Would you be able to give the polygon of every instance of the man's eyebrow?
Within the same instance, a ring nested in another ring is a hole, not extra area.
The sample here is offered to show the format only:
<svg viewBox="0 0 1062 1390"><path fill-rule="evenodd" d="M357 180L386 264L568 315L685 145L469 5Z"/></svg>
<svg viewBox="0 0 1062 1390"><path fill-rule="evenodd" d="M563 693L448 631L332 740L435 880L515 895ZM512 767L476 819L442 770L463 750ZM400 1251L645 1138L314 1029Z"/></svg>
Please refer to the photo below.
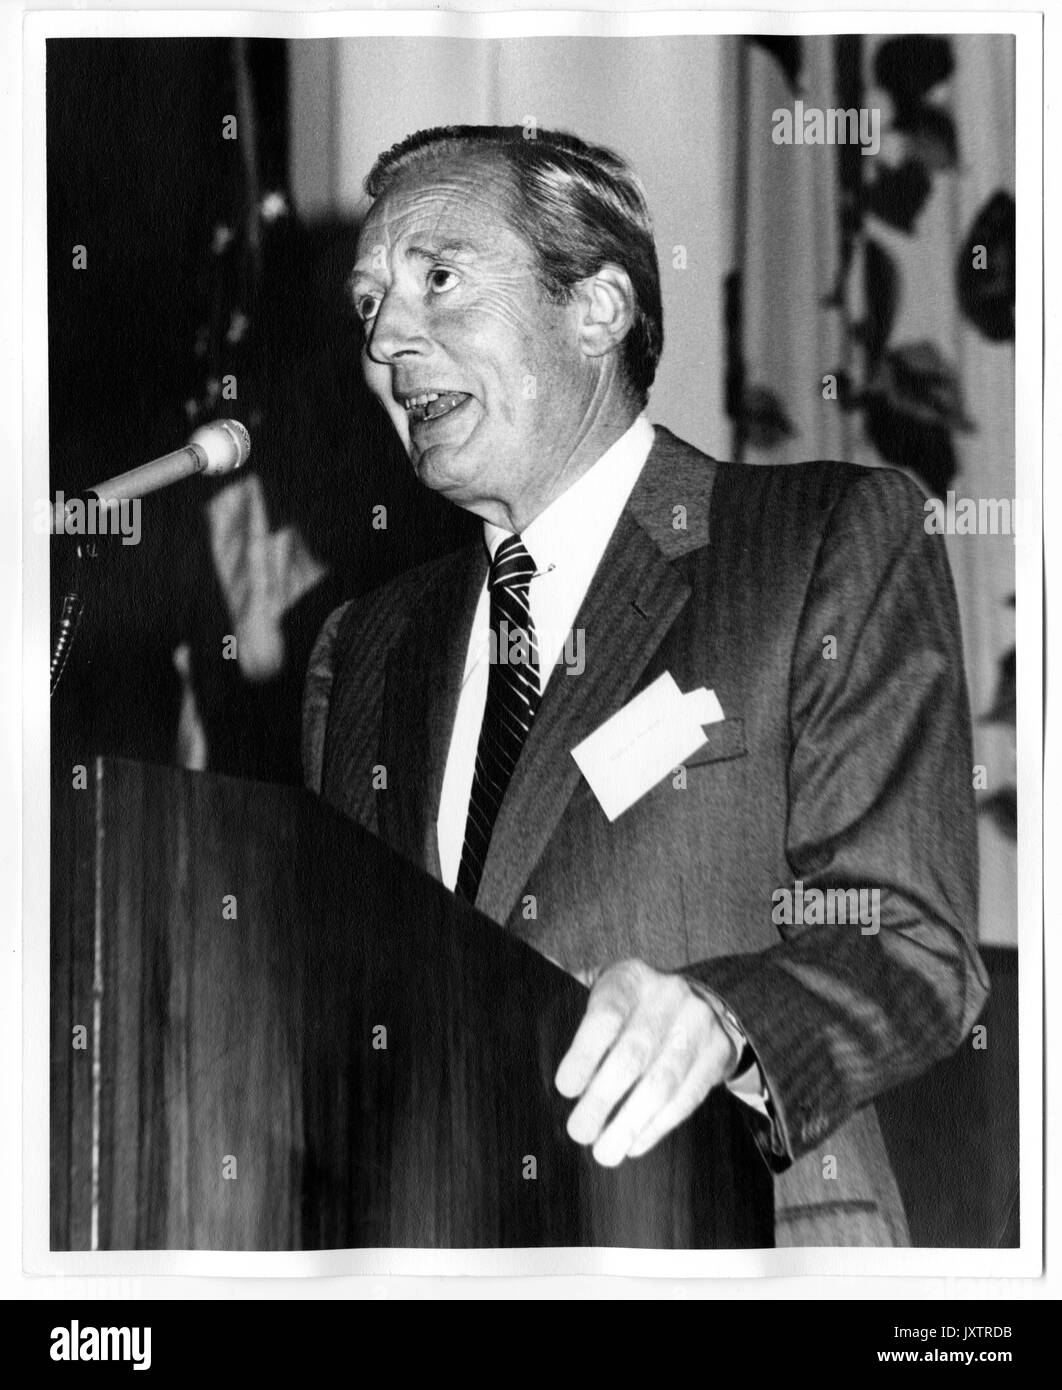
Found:
<svg viewBox="0 0 1062 1390"><path fill-rule="evenodd" d="M449 242L439 242L439 246L407 246L404 253L407 260L474 260L481 252L481 247L459 240L449 240ZM348 278L348 289L354 289L357 285L378 281L374 269L374 264L371 260L369 265L355 265Z"/></svg>
<svg viewBox="0 0 1062 1390"><path fill-rule="evenodd" d="M469 242L458 240L450 240L434 246L411 245L406 248L405 254L407 258L416 258L433 260L442 257L462 257L467 258L474 257L479 254L479 248Z"/></svg>
<svg viewBox="0 0 1062 1390"><path fill-rule="evenodd" d="M431 246L413 244L405 248L404 255L407 259L417 259L433 261L443 258L466 259L475 259L482 249L469 242L454 239ZM347 283L352 286L359 282L372 281L375 277L371 261L368 267L354 266Z"/></svg>

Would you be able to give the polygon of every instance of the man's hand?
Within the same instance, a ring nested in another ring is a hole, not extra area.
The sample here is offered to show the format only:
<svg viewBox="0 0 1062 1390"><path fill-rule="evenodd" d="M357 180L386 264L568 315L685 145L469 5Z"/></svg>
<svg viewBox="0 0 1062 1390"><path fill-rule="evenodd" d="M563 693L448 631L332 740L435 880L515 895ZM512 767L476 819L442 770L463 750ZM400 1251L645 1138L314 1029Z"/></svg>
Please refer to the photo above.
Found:
<svg viewBox="0 0 1062 1390"><path fill-rule="evenodd" d="M615 1167L626 1158L643 1155L694 1111L713 1087L728 1079L737 1063L736 1048L710 1005L679 976L656 971L636 958L609 967L597 979L591 991L586 1014L556 1074L555 1085L564 1096L580 1099L568 1119L567 1132L578 1144L593 1144L594 1158L604 1166ZM623 1098L627 1097L610 1122L609 1117Z"/></svg>

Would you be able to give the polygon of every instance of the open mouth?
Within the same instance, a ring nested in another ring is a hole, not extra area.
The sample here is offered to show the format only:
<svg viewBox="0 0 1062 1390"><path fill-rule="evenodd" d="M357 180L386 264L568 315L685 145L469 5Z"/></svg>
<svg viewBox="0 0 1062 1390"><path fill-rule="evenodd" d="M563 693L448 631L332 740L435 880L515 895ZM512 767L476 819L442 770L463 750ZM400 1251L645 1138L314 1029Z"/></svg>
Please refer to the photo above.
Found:
<svg viewBox="0 0 1062 1390"><path fill-rule="evenodd" d="M429 390L413 395L399 397L411 425L418 424L442 418L457 409L469 399L468 393L453 391L439 391Z"/></svg>

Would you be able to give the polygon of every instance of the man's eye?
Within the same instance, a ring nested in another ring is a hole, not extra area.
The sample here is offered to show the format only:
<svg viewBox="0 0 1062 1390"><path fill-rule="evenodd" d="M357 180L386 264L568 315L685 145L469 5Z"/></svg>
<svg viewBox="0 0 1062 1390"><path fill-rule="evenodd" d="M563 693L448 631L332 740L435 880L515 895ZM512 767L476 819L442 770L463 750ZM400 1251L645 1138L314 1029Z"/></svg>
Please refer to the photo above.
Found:
<svg viewBox="0 0 1062 1390"><path fill-rule="evenodd" d="M428 285L435 294L442 294L455 287L459 280L456 272L442 267L435 267L428 273Z"/></svg>
<svg viewBox="0 0 1062 1390"><path fill-rule="evenodd" d="M368 322L376 316L380 302L379 297L368 294L364 294L356 297L355 302L355 310L359 318L364 322Z"/></svg>

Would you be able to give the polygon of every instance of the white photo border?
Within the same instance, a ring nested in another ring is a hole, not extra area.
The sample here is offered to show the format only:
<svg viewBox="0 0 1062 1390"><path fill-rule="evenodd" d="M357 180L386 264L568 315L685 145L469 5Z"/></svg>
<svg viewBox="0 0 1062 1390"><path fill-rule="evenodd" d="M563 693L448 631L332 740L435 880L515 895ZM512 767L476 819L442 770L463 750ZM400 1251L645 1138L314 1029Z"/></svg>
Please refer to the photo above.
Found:
<svg viewBox="0 0 1062 1390"><path fill-rule="evenodd" d="M1021 1281L1041 1274L1043 1254L1043 801L1042 797L1043 665L1042 514L1043 452L1042 20L1038 14L973 12L791 11L784 13L718 11L462 13L402 10L291 14L273 11L93 11L27 13L24 23L22 373L22 934L23 1266L29 1273L110 1276L214 1275L229 1276L618 1275L674 1279L756 1280L764 1276L917 1276L928 1279ZM1017 256L1015 444L1017 498L1028 520L1015 543L1016 578L1020 1077L1021 1235L1018 1249L827 1249L681 1252L604 1249L454 1251L385 1249L320 1252L53 1252L48 1249L49 1011L49 907L48 548L32 527L32 499L48 495L48 426L44 51L49 37L238 36L289 38L424 35L483 38L571 35L611 37L670 34L831 34L839 32L996 33L1016 36L1016 152ZM735 1285L721 1296L750 1296L756 1289Z"/></svg>

